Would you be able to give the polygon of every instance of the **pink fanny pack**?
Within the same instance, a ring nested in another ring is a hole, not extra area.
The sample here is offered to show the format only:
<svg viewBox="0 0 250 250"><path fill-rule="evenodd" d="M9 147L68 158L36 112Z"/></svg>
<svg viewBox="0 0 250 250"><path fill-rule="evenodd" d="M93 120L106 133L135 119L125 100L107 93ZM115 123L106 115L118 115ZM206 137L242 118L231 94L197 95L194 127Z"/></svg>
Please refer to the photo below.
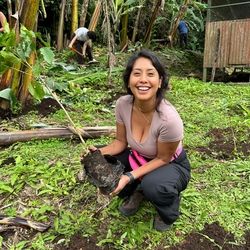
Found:
<svg viewBox="0 0 250 250"><path fill-rule="evenodd" d="M129 157L128 157L131 168L134 170L140 167L141 166L143 166L146 162L147 164L147 160L142 156L135 150L130 150L130 152ZM174 155L171 159L171 161L175 160L181 153L183 149L182 147L179 147L176 151Z"/></svg>
<svg viewBox="0 0 250 250"><path fill-rule="evenodd" d="M142 156L135 150L131 150L129 156L129 162L132 169L134 170L138 168L148 162L147 161L143 156Z"/></svg>

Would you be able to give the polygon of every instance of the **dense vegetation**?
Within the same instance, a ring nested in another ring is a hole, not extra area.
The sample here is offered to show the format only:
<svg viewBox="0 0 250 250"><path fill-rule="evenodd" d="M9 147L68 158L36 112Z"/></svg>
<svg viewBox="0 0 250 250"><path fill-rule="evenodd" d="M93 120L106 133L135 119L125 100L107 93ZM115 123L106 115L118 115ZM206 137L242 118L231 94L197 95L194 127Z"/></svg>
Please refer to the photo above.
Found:
<svg viewBox="0 0 250 250"><path fill-rule="evenodd" d="M171 89L166 96L177 108L184 122L185 128L185 144L192 166L192 178L188 187L182 194L181 215L169 232L157 233L152 227L153 219L156 212L150 204L146 202L135 216L126 219L120 215L117 208L122 201L117 197L111 199L100 196L94 186L79 177L81 172L80 155L90 145L105 144L112 140L111 136L103 136L97 139L88 139L84 144L76 137L65 139L32 140L24 143L18 142L0 148L0 213L7 216L19 216L51 225L47 232L38 232L28 227L0 225L0 249L28 249L113 249L163 249L168 248L189 249L181 245L184 242L199 246L203 249L248 249L250 224L249 217L250 143L250 108L249 104L250 88L246 85L201 83L202 55L204 35L204 1L190 1L190 6L185 17L191 28L189 50L181 51L175 43L175 48L168 48L166 43L161 44L155 39L164 39L183 1L165 1L164 11L156 18L149 47L161 57L170 76ZM113 126L115 122L114 107L116 99L124 93L121 77L124 66L129 55L134 51L144 46L143 41L152 10L152 1L113 1L120 8L129 8L129 16L128 35L130 40L139 3L143 6L142 24L135 43L129 43L126 52L120 52L120 24L115 33L115 54L117 62L112 69L108 68L108 57L107 42L101 21L97 26L98 40L94 45L94 55L100 64L80 66L76 64L73 53L67 49L57 52L55 48L57 23L59 19L59 1L43 0L48 14L46 19L40 5L38 28L39 34L21 26L20 39L16 44L15 32L11 30L0 36L0 44L4 46L0 54L0 74L14 69L14 75L32 76L27 83L25 94L33 96L23 107L18 99L21 93L13 82L0 92L1 104L8 104L10 109L0 109L0 133L24 130L31 130L41 127L71 127L70 117L76 127L93 126ZM65 20L65 29L66 39L70 37L70 22L72 1L67 1ZM96 1L89 1L87 24L94 10ZM187 239L192 232L197 232L200 241ZM36 54L36 59L32 65L28 62L31 54ZM0 1L0 6L6 12L5 1ZM16 77L23 88L22 77ZM62 109L55 96L67 111ZM204 232L210 225L213 229ZM210 245L202 248L204 242ZM25 73L22 69L28 70L29 74ZM221 231L214 231L219 227Z"/></svg>

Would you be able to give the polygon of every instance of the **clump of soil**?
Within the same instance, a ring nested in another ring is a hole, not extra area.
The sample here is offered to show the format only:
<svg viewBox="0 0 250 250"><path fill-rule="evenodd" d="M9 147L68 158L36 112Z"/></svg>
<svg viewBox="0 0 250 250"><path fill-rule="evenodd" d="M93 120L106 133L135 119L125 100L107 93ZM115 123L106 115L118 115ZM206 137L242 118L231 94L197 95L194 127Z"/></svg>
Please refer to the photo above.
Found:
<svg viewBox="0 0 250 250"><path fill-rule="evenodd" d="M201 232L194 232L190 234L185 238L184 242L176 246L170 248L170 250L202 250L200 249L207 250L216 250L220 249L227 250L246 250L250 249L250 232L246 232L245 238L246 244L242 245L239 245L235 243L235 241L234 237L231 233L227 232L216 222L214 223L209 225L207 224Z"/></svg>
<svg viewBox="0 0 250 250"><path fill-rule="evenodd" d="M101 150L96 150L96 151L88 153L87 155L82 158L81 162L86 172L87 177L88 175L88 180L94 185L99 188L102 193L106 195L110 194L116 187L117 186L121 176L123 173L124 168L123 164L114 157L110 155L105 155L103 156L100 151Z"/></svg>
<svg viewBox="0 0 250 250"><path fill-rule="evenodd" d="M233 159L236 157L248 156L250 153L250 130L247 131L246 135L248 135L247 139L243 141L240 140L241 136L237 134L237 132L233 130L235 129L229 127L224 129L216 128L212 129L206 136L210 136L214 139L209 143L208 147L199 147L195 149L198 151L207 154L214 158L222 160L228 160Z"/></svg>

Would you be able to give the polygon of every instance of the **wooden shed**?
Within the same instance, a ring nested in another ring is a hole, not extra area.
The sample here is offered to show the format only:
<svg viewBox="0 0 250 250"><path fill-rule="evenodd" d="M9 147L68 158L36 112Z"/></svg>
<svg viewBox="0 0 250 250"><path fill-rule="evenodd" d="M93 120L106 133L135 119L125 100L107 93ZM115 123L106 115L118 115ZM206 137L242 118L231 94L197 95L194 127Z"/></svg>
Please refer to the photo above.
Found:
<svg viewBox="0 0 250 250"><path fill-rule="evenodd" d="M225 70L226 67L235 68L250 68L250 1L230 0L208 0L208 6L205 39L205 44L203 66L203 81L207 81L207 77L208 69L211 69L211 81L213 81L216 71L219 68Z"/></svg>

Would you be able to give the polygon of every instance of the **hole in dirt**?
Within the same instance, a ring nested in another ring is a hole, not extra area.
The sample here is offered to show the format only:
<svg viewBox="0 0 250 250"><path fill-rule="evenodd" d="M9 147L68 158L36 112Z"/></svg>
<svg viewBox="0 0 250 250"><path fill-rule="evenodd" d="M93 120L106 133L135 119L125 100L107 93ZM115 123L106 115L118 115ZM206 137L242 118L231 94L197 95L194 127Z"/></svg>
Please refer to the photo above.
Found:
<svg viewBox="0 0 250 250"><path fill-rule="evenodd" d="M5 119L9 119L18 117L26 114L30 112L31 111L37 111L39 115L46 117L47 116L51 114L56 112L57 110L61 109L60 105L58 103L55 99L49 98L45 98L38 104L34 105L31 103L27 104L19 113L15 114L10 110L9 109L5 110L4 110L0 108L0 118Z"/></svg>
<svg viewBox="0 0 250 250"><path fill-rule="evenodd" d="M246 132L247 138L243 140L239 139L243 137L233 128L228 127L224 129L216 128L213 129L207 133L207 136L210 136L214 139L209 143L208 147L198 147L194 149L199 152L204 153L214 158L222 160L228 160L233 159L237 157L241 157L248 156L250 153L250 130L249 128Z"/></svg>
<svg viewBox="0 0 250 250"><path fill-rule="evenodd" d="M98 243L97 239L93 237L89 238L88 238L81 236L82 235L78 233L74 235L73 235L69 242L67 246L62 246L64 245L59 244L52 249L57 250L81 250L79 249L86 250L110 250L114 248L109 248L108 246L104 247L98 247L96 244Z"/></svg>
<svg viewBox="0 0 250 250"><path fill-rule="evenodd" d="M0 168L3 167L8 166L6 165L14 164L15 163L15 159L12 157L4 159L2 163L0 164Z"/></svg>
<svg viewBox="0 0 250 250"><path fill-rule="evenodd" d="M245 250L250 249L250 232L248 231L246 232L245 237L245 242L247 242L243 245L238 245L235 241L234 237L231 233L227 232L220 226L218 222L217 222L210 224L206 224L204 228L201 232L194 232L188 235L187 236L181 244L175 246L170 248L170 250L216 250L220 249L227 250Z"/></svg>

